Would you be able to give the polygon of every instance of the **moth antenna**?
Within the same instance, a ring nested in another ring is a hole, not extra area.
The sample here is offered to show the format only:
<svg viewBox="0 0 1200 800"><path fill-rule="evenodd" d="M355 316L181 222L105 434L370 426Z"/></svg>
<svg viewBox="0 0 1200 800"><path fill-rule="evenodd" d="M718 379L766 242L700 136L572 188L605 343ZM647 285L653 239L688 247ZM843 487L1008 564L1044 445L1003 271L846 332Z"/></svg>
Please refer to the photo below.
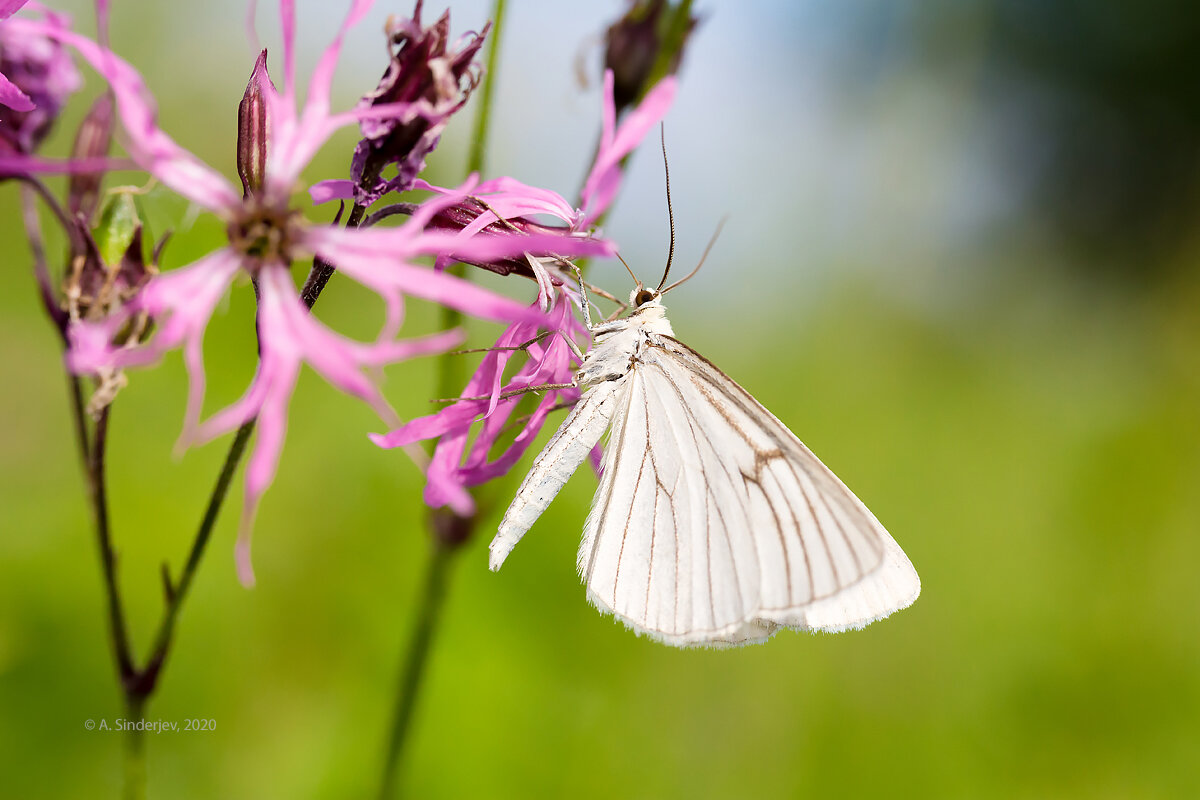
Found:
<svg viewBox="0 0 1200 800"><path fill-rule="evenodd" d="M675 247L675 228L670 191L669 169L665 141L665 124L660 122L660 136L664 161L664 167L668 213L669 218L670 236L669 252L663 276L656 290L661 291L663 286L666 282L673 259L673 255Z"/></svg>
<svg viewBox="0 0 1200 800"><path fill-rule="evenodd" d="M661 290L663 294L675 288L691 278L699 271L717 240L724 226L728 219L728 214L720 220L714 233L707 245L698 264L689 274L667 287Z"/></svg>
<svg viewBox="0 0 1200 800"><path fill-rule="evenodd" d="M625 267L635 282L636 286L640 290L643 286L642 282L638 279L628 264L619 253L615 253L617 257Z"/></svg>

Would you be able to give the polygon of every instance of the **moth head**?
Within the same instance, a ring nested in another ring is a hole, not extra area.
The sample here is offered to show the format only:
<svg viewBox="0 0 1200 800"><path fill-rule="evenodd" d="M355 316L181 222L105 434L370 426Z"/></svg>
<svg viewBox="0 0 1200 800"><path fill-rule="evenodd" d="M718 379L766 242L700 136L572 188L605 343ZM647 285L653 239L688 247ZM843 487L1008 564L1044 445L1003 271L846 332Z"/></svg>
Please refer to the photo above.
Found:
<svg viewBox="0 0 1200 800"><path fill-rule="evenodd" d="M656 302L660 298L661 294L658 290L652 289L639 285L630 293L630 304L635 310L649 303Z"/></svg>

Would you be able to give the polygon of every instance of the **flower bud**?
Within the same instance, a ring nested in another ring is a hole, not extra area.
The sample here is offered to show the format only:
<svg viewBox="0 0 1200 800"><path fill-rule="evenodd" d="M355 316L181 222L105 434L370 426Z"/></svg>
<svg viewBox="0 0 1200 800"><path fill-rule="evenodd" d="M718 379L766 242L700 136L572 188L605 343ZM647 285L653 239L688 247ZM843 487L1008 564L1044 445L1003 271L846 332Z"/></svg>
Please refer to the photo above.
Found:
<svg viewBox="0 0 1200 800"><path fill-rule="evenodd" d="M257 59L238 111L237 168L243 186L245 198L260 193L263 186L267 157L267 146L270 134L269 111L264 89L271 84L266 68L267 50L263 49Z"/></svg>
<svg viewBox="0 0 1200 800"><path fill-rule="evenodd" d="M677 72L688 40L699 19L690 16L691 0L683 0L677 5L671 6L664 0L631 0L629 9L623 17L607 29L605 36L605 67L614 73L614 103L618 117L626 107L639 103L648 90L664 77Z"/></svg>
<svg viewBox="0 0 1200 800"><path fill-rule="evenodd" d="M114 119L112 97L105 93L97 99L78 128L72 151L72 158L80 160L100 159L108 155L113 137ZM96 210L103 173L99 171L72 173L69 177L67 202L69 210L73 217L86 223L90 221Z"/></svg>

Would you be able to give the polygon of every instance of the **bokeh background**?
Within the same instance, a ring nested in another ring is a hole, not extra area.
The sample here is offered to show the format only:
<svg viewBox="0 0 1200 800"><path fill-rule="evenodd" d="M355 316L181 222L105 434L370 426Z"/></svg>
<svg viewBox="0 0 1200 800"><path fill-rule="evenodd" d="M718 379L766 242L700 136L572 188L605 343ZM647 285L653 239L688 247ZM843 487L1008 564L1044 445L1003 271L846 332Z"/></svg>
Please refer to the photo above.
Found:
<svg viewBox="0 0 1200 800"><path fill-rule="evenodd" d="M678 651L638 638L587 606L573 556L596 480L581 470L498 575L486 570L486 542L520 475L497 486L479 531L455 563L401 782L410 797L1192 797L1200 786L1200 425L1200 195L1199 18L1187 3L873 2L850 3L706 1L667 126L682 265L696 260L721 215L732 216L706 268L669 298L675 329L784 419L875 510L921 571L924 592L913 608L860 632L834 636L782 633L766 645L725 652ZM370 796L377 783L395 675L429 553L418 473L396 453L376 450L363 435L381 428L370 412L306 373L295 396L284 460L256 524L257 589L240 588L231 561L240 483L218 526L149 718L217 720L216 731L149 736L150 795L165 798L341 798ZM84 731L84 720L122 716L106 639L99 569L74 448L56 336L38 311L12 185L0 187L4 287L0 301L0 772L8 797L117 797L120 781L120 735ZM575 194L598 129L597 37L624 5L512 1L504 33L488 171ZM172 459L186 388L179 357L135 374L113 412L110 490L127 612L141 653L159 614L158 567L165 558L177 570L228 443L225 439ZM233 176L236 108L252 64L241 2L168 3L115 2L113 45L145 73L173 136ZM643 278L658 276L668 239L660 160L653 141L637 154L608 229ZM207 338L211 409L238 396L253 371L252 296L245 285L234 291ZM383 65L382 19L410 5L383 1L353 34L335 84L343 108L372 86ZM220 226L160 194L149 201L155 226L177 228L166 266L180 266L220 242ZM380 313L366 293L335 277L317 313L344 330L367 336ZM404 414L424 414L434 393L432 361L389 370L387 392ZM311 65L342 13L341 3L300 2L301 63ZM470 111L452 125L430 168L437 181L461 179ZM343 176L354 133L334 140L307 177ZM454 31L479 28L489 4L454 3ZM591 277L616 293L629 289L623 269L603 263ZM268 44L279 41L274 5L260 2L258 31ZM81 111L74 109L46 151L61 152ZM412 331L429 331L436 314L413 303ZM87 3L71 0L81 27L92 30ZM530 296L528 284L493 281L514 296Z"/></svg>

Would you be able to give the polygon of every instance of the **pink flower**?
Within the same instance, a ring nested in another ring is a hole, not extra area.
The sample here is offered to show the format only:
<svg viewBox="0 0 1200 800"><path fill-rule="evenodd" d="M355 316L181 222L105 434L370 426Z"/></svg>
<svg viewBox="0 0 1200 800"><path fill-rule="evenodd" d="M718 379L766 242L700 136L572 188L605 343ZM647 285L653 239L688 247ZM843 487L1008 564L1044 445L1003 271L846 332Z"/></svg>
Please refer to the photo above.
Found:
<svg viewBox="0 0 1200 800"><path fill-rule="evenodd" d="M81 87L82 81L69 54L63 46L49 37L23 34L5 19L23 5L25 0L0 0L0 106L8 106L0 115L0 153L32 153L49 132L67 98ZM67 15L55 14L35 4L30 7L40 15L45 25L65 31L70 24Z"/></svg>
<svg viewBox="0 0 1200 800"><path fill-rule="evenodd" d="M499 220L532 223L528 218L534 215L547 215L561 219L572 233L585 232L610 206L619 188L623 172L621 162L666 114L674 98L677 82L673 76L666 77L652 88L638 107L629 113L618 129L613 95L614 79L611 70L605 72L601 138L594 162L582 188L579 208L554 191L532 187L510 177L497 178L481 183L463 205L448 207L434 219L434 226L463 231L466 237L481 231L500 233L512 226L499 224ZM327 180L315 184L310 191L314 202L320 203L335 199L352 199L355 195L354 183L348 180ZM416 180L413 187L445 194L455 191Z"/></svg>
<svg viewBox="0 0 1200 800"><path fill-rule="evenodd" d="M596 158L580 193L581 211L585 225L590 225L608 209L617 194L623 173L621 162L664 117L673 100L677 84L675 76L666 77L647 93L642 102L624 118L620 126L616 128L616 113L614 101L614 78L611 70L606 70L604 81L604 100L601 138Z"/></svg>
<svg viewBox="0 0 1200 800"><path fill-rule="evenodd" d="M521 264L516 259L479 265L506 274L524 269L539 281L541 305L553 308L546 325L518 320L501 335L461 394L459 401L432 415L415 419L386 435L371 437L382 447L395 447L434 437L439 438L427 476L425 499L430 506L448 505L462 515L471 509L463 500L463 488L478 485L505 474L521 458L553 409L574 403L581 393L574 387L546 390L530 418L510 424L522 427L514 440L495 457L491 456L520 399L519 391L547 384L572 384L579 362L580 342L587 343L587 330L572 313L581 303L573 277L559 270L552 274L539 260L526 257ZM481 183L466 200L442 208L433 219L433 226L455 231L473 241L511 235L512 230L548 230L531 218L543 214L561 219L572 233L585 230L612 204L622 177L621 161L665 115L675 92L675 79L669 76L653 88L635 111L616 129L612 71L606 73L603 130L596 158L582 190L580 210L552 191L528 186L508 177ZM524 363L507 383L502 382L506 366L520 352L512 348L532 341L543 327L549 334L524 348ZM416 185L450 197L455 192L418 181ZM469 435L476 423L480 426L473 439Z"/></svg>
<svg viewBox="0 0 1200 800"><path fill-rule="evenodd" d="M17 86L8 79L2 71L0 71L0 104L18 112L30 112L35 106L31 99ZM6 27L4 22L25 4L28 0L0 0L0 35Z"/></svg>
<svg viewBox="0 0 1200 800"><path fill-rule="evenodd" d="M433 415L415 419L388 434L371 437L381 447L398 447L425 439L439 437L435 453L427 473L425 502L432 507L448 505L463 516L471 512L470 502L464 502L464 487L479 485L507 473L522 456L553 409L575 403L580 391L573 387L546 390L529 420L512 423L521 429L513 441L495 458L490 454L501 435L510 427L509 421L521 398L518 394L508 397L504 395L547 384L569 384L576 366L579 335L586 341L586 330L572 314L578 295L561 285L555 305L545 322L516 322L503 332L463 391L459 401ZM524 355L524 362L507 383L502 376L513 358ZM477 420L481 427L468 447L470 430ZM538 341L538 330L543 327L550 332Z"/></svg>
<svg viewBox="0 0 1200 800"><path fill-rule="evenodd" d="M283 31L284 88L278 92L267 77L264 52L256 63L240 114L239 163L244 193L180 146L157 126L154 100L135 69L108 50L83 37L25 19L10 23L70 44L110 83L132 159L170 188L223 218L230 243L193 264L152 278L120 312L99 323L75 326L69 364L76 372L149 364L171 349L182 347L191 382L181 443L208 440L258 417L258 436L247 467L245 501L237 550L239 575L245 584L253 584L248 540L258 502L276 473L286 428L287 408L301 363L307 363L334 386L365 401L387 418L394 417L365 370L415 355L443 351L460 341L456 331L411 341L393 341L403 318L403 293L449 305L470 315L511 322L540 320L540 312L469 283L413 264L418 256L451 252L475 259L502 258L531 249L563 250L563 237L516 236L470 239L444 232L426 232L425 225L441 207L461 200L473 185L473 178L457 191L423 205L405 226L386 229L345 229L310 225L289 205L304 167L337 127L365 119L385 119L406 112L405 104L385 104L334 114L329 109L330 84L345 31L367 12L372 0L355 0L338 34L317 63L301 110L296 109L293 1L280 2ZM259 291L258 333L262 358L252 383L240 401L201 421L204 392L203 333L218 302L239 272L248 273ZM345 339L313 319L298 294L289 268L294 261L316 257L380 294L387 305L386 321L379 337L369 344ZM156 331L146 343L114 349L112 338L128 318L142 312L156 319ZM609 252L607 242L571 238L566 244L572 256Z"/></svg>

